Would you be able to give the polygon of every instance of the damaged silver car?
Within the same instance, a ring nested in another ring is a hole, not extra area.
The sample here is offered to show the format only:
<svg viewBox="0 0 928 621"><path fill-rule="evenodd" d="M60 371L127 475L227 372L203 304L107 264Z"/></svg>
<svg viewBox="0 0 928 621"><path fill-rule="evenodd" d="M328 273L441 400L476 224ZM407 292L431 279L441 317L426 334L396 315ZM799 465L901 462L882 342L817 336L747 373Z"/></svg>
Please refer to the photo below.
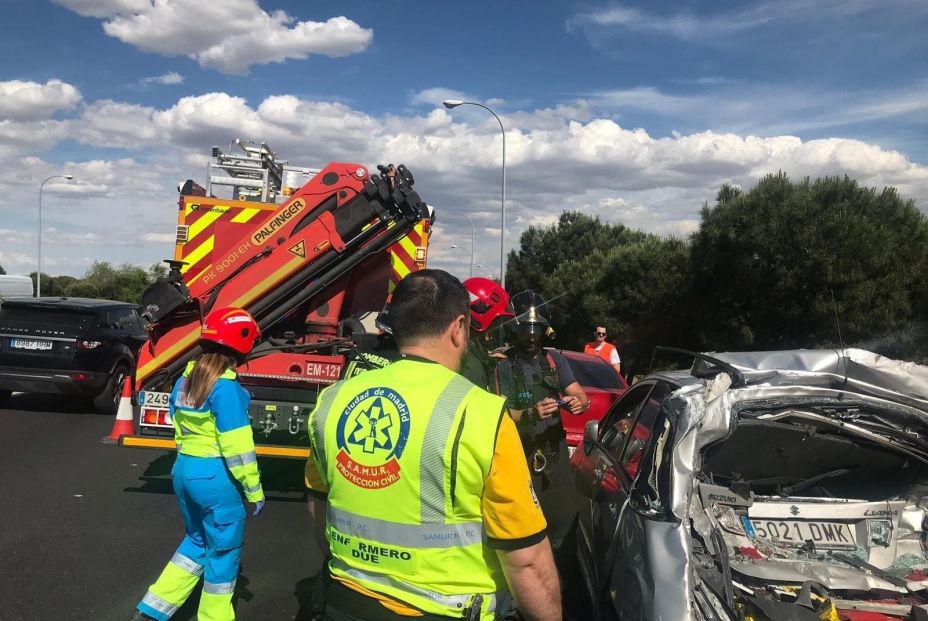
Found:
<svg viewBox="0 0 928 621"><path fill-rule="evenodd" d="M861 349L692 355L695 361L691 370L655 374L631 387L600 422L588 422L583 442L571 459L581 506L577 539L581 571L597 619L864 621L928 619L928 367L890 360Z"/></svg>

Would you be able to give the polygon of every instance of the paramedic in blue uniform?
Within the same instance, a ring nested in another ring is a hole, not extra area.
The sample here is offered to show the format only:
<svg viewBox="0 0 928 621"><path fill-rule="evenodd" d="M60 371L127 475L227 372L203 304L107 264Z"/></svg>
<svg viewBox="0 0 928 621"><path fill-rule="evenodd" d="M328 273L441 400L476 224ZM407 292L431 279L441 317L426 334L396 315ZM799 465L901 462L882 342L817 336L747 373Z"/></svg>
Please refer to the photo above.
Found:
<svg viewBox="0 0 928 621"><path fill-rule="evenodd" d="M160 576L137 606L133 621L150 620L167 621L186 600L202 576L204 581L198 612L199 621L232 621L235 617L232 602L243 542L246 501L253 503L255 517L263 510L265 499L259 476L253 437L248 415L249 395L237 381L234 369L244 361L261 332L249 312L236 308L224 308L211 312L204 323L199 343L204 352L189 364L171 392L170 406L178 452L172 473L173 485L187 534Z"/></svg>

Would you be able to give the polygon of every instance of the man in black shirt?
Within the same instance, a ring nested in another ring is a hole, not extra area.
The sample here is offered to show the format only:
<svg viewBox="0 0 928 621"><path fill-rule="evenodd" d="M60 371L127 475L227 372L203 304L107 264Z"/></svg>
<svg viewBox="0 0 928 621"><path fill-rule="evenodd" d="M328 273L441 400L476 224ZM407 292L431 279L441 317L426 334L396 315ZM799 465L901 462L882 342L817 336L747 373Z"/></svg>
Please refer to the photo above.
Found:
<svg viewBox="0 0 928 621"><path fill-rule="evenodd" d="M500 395L507 396L510 413L517 424L536 491L548 525L549 538L555 551L555 562L573 552L566 550L558 555L559 547L569 532L577 515L565 433L561 420L562 410L573 416L583 413L590 404L565 358L556 351L542 348L541 343L550 326L541 312L545 304L543 298L528 290L513 297L515 346L509 349L497 368Z"/></svg>

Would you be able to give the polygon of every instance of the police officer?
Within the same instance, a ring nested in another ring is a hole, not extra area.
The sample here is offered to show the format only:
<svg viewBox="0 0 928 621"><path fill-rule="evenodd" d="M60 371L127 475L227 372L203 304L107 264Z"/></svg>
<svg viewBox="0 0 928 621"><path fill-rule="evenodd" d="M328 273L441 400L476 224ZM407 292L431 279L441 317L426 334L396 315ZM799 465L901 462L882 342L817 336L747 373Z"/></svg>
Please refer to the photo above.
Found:
<svg viewBox="0 0 928 621"><path fill-rule="evenodd" d="M555 558L561 568L560 560L572 554L573 550L559 551L576 518L576 510L565 431L561 422L561 412L565 410L571 414L580 414L588 408L589 402L567 362L558 352L541 348L542 338L551 328L543 313L545 305L543 298L529 290L513 296L512 302L516 315L513 325L515 344L498 366L500 393L507 397L511 415L516 422L532 475L532 480L548 525L548 535L555 550Z"/></svg>
<svg viewBox="0 0 928 621"><path fill-rule="evenodd" d="M323 390L308 423L312 456L305 469L317 525L325 524L323 547L331 555L324 616L333 621L396 621L415 617L422 621L439 621L451 618L490 621L511 607L508 589L527 619L558 621L561 617L559 586L542 514L535 499L515 425L505 412L503 399L478 388L457 373L468 344L470 311L467 290L450 273L427 269L409 274L396 288L390 305L391 327L403 358L384 368L367 371Z"/></svg>
<svg viewBox="0 0 928 621"><path fill-rule="evenodd" d="M252 431L247 413L250 397L237 381L234 368L243 362L261 333L249 312L235 308L223 308L211 312L202 326L200 345L204 352L188 364L183 376L177 381L170 396L169 407L174 426L178 455L172 471L173 486L185 527L186 535L169 563L138 605L132 620L168 620L186 600L203 575L204 581L198 612L199 620L232 621L235 617L232 602L244 537L245 501L255 503L254 516L262 511L266 500L260 480Z"/></svg>
<svg viewBox="0 0 928 621"><path fill-rule="evenodd" d="M508 293L497 283L491 279L480 277L473 277L462 282L470 295L470 342L462 363L461 374L479 387L496 392L495 379L495 369L498 361L488 354L488 349L496 331L501 329L503 323L514 315L510 307L510 299Z"/></svg>

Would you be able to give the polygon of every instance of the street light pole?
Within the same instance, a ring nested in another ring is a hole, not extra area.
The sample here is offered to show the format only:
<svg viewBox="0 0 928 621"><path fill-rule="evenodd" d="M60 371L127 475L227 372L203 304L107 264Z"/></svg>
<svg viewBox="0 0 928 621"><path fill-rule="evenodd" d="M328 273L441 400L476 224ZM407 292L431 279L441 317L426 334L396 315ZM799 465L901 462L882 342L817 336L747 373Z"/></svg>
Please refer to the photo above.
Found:
<svg viewBox="0 0 928 621"><path fill-rule="evenodd" d="M69 174L63 175L52 175L43 180L40 185L38 209L38 268L36 282L36 298L41 297L42 252L42 194L45 184L52 179L61 178L68 180L74 179L74 175Z"/></svg>
<svg viewBox="0 0 928 621"><path fill-rule="evenodd" d="M470 276L472 279L474 272L474 263L475 241L475 225L471 218L462 212L452 211L448 211L448 213L458 215L464 218L469 222L471 229L471 240L470 249L471 253L470 258Z"/></svg>
<svg viewBox="0 0 928 621"><path fill-rule="evenodd" d="M505 129L499 116L490 108L480 103L467 101L449 99L444 101L443 104L447 109L452 109L461 105L473 105L484 109L490 113L498 122L501 130L502 138L502 178L501 201L501 229L500 252L500 284L505 289L505 243L506 201L506 138Z"/></svg>

